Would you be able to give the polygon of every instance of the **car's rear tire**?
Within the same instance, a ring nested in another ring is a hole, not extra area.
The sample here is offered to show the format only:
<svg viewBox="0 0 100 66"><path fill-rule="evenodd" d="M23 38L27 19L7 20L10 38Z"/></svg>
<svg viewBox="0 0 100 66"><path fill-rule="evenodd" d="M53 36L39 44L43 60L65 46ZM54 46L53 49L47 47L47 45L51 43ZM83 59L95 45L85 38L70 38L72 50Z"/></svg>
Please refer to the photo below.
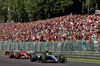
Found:
<svg viewBox="0 0 100 66"><path fill-rule="evenodd" d="M15 58L18 59L22 56L21 55L20 53L16 53Z"/></svg>
<svg viewBox="0 0 100 66"><path fill-rule="evenodd" d="M42 55L41 57L41 61L42 63L46 62L46 55Z"/></svg>
<svg viewBox="0 0 100 66"><path fill-rule="evenodd" d="M60 55L59 58L60 63L65 63L65 56L64 55Z"/></svg>
<svg viewBox="0 0 100 66"><path fill-rule="evenodd" d="M30 57L30 61L32 62L36 62L37 61L37 57L36 54L33 53L33 55L31 52Z"/></svg>
<svg viewBox="0 0 100 66"><path fill-rule="evenodd" d="M13 58L14 56L15 55L11 52L9 56L9 58Z"/></svg>

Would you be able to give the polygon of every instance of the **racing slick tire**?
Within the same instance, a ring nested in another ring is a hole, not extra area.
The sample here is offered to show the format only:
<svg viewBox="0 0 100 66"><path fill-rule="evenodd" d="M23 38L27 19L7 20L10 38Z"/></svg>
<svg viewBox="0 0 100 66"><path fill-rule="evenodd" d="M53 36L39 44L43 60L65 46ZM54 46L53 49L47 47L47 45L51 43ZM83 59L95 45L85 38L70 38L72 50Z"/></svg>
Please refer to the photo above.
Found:
<svg viewBox="0 0 100 66"><path fill-rule="evenodd" d="M41 61L42 63L46 62L46 55L42 55L41 57Z"/></svg>
<svg viewBox="0 0 100 66"><path fill-rule="evenodd" d="M15 58L18 59L22 56L21 55L20 53L16 53Z"/></svg>
<svg viewBox="0 0 100 66"><path fill-rule="evenodd" d="M37 61L37 57L35 53L33 55L31 52L30 57L30 61L32 62L36 62Z"/></svg>
<svg viewBox="0 0 100 66"><path fill-rule="evenodd" d="M9 58L13 58L14 56L15 55L11 52L9 56Z"/></svg>
<svg viewBox="0 0 100 66"><path fill-rule="evenodd" d="M60 63L65 63L65 56L64 55L60 55L59 58Z"/></svg>

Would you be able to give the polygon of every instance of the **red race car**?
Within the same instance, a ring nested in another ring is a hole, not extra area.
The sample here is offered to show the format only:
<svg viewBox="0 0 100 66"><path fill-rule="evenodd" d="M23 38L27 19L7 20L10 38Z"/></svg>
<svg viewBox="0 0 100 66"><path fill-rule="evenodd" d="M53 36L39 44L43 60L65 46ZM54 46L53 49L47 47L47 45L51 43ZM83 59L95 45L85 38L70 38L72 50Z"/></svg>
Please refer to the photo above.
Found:
<svg viewBox="0 0 100 66"><path fill-rule="evenodd" d="M14 51L13 53L13 51L9 53L9 58L14 58L15 56L16 59L21 58L29 58L29 57L28 53L23 52L25 51L19 50L21 51Z"/></svg>

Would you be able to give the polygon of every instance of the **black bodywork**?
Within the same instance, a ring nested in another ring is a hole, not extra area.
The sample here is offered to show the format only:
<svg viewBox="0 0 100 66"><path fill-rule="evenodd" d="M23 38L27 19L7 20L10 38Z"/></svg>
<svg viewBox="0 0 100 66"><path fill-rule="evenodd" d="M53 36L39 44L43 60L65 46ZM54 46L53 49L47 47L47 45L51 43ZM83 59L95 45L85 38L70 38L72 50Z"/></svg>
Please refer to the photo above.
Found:
<svg viewBox="0 0 100 66"><path fill-rule="evenodd" d="M37 52L35 53L30 53L30 61L33 62L43 62L41 63L46 62L58 62L65 63L67 60L67 58L62 54L58 56L53 54L50 52L45 53L43 52L44 53Z"/></svg>

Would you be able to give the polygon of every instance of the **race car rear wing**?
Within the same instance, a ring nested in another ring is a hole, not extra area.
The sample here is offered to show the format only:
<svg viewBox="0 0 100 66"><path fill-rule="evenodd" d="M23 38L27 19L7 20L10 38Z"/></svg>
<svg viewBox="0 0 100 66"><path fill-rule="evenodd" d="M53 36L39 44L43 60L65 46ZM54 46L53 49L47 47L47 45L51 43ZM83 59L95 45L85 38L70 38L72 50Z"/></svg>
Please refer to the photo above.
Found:
<svg viewBox="0 0 100 66"><path fill-rule="evenodd" d="M5 51L5 55L8 55L12 52L14 51Z"/></svg>

